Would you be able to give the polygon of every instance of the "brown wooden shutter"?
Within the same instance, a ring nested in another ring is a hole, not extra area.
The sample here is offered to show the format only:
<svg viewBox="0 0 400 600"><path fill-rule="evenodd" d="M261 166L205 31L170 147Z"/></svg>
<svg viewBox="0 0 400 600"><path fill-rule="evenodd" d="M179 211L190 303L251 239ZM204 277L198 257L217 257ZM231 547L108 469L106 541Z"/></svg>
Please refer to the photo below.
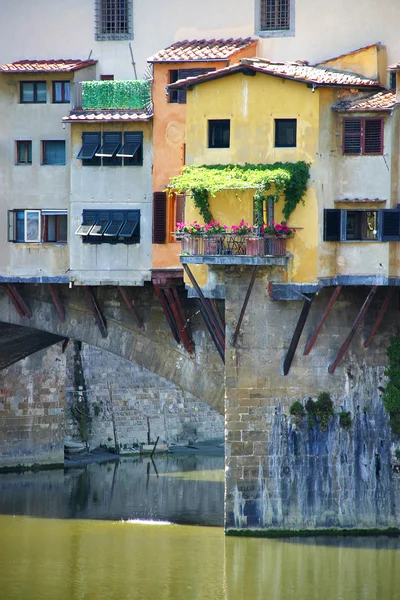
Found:
<svg viewBox="0 0 400 600"><path fill-rule="evenodd" d="M343 124L343 154L361 154L361 133L362 129L361 124L361 119L344 119Z"/></svg>
<svg viewBox="0 0 400 600"><path fill-rule="evenodd" d="M167 196L166 192L154 192L153 197L153 243L161 244L166 242L166 228L167 206Z"/></svg>
<svg viewBox="0 0 400 600"><path fill-rule="evenodd" d="M383 153L383 119L365 119L364 124L364 154L379 154Z"/></svg>
<svg viewBox="0 0 400 600"><path fill-rule="evenodd" d="M185 202L185 195L183 194L178 194L176 195L175 216L175 223L179 223L184 222Z"/></svg>
<svg viewBox="0 0 400 600"><path fill-rule="evenodd" d="M400 241L400 209L385 209L381 211L382 217L382 241Z"/></svg>

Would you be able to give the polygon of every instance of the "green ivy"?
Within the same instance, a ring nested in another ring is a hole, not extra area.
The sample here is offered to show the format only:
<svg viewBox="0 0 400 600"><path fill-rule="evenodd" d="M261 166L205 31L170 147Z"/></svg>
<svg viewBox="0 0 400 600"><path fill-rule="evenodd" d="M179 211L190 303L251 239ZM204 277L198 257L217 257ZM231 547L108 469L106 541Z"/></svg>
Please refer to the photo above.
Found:
<svg viewBox="0 0 400 600"><path fill-rule="evenodd" d="M333 416L334 412L334 407L329 392L321 392L318 396L317 400L313 401L310 397L307 402L305 407L308 414L310 426L312 426L318 421L321 427L321 430L325 431L328 429L329 419Z"/></svg>
<svg viewBox="0 0 400 600"><path fill-rule="evenodd" d="M262 225L262 203L274 185L276 202L280 195L284 195L283 217L287 220L299 202L304 202L309 176L309 165L303 161L294 163L289 162L269 164L221 165L206 165L200 166L190 165L183 167L181 174L171 179L170 189L178 193L191 192L195 205L207 224L213 219L209 206L209 197L223 190L230 190L243 191L249 189L256 189L254 199L258 225Z"/></svg>
<svg viewBox="0 0 400 600"><path fill-rule="evenodd" d="M111 81L88 81L82 82L82 108L88 110L115 109L147 110L151 102L151 85L149 80L113 80Z"/></svg>
<svg viewBox="0 0 400 600"><path fill-rule="evenodd" d="M388 379L388 382L383 395L383 402L386 409L389 414L392 431L396 434L400 434L400 338L396 337L392 338L389 346L387 352L389 363L388 367L385 372Z"/></svg>

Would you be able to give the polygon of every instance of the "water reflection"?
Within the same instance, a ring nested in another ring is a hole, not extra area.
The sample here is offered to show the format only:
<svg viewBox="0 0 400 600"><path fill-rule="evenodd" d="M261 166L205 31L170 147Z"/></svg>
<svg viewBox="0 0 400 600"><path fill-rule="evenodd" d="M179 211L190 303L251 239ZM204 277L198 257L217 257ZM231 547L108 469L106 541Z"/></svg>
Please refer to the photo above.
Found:
<svg viewBox="0 0 400 600"><path fill-rule="evenodd" d="M56 471L27 472L22 474L5 474L0 476L0 514L24 515L59 518L98 519L112 520L145 519L169 521L182 524L223 525L223 470L224 456L190 455L169 455L152 461L148 458L127 458L112 462L90 464L82 467Z"/></svg>
<svg viewBox="0 0 400 600"><path fill-rule="evenodd" d="M0 600L143 600L150 598L162 600L321 600L393 600L400 599L400 556L398 543L392 539L386 549L379 548L383 539L360 540L358 549L348 540L330 540L331 545L315 545L311 540L289 543L281 540L225 538L221 528L177 526L141 525L125 522L78 520L64 520L0 516L1 541L0 560L3 567L0 583Z"/></svg>

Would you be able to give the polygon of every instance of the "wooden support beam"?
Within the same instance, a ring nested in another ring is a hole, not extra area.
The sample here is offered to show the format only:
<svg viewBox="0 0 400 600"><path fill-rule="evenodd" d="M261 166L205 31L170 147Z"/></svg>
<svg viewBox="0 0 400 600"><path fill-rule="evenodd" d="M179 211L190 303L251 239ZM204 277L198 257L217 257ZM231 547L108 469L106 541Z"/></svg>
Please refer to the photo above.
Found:
<svg viewBox="0 0 400 600"><path fill-rule="evenodd" d="M134 306L128 296L127 292L124 287L118 285L118 289L124 301L134 320L136 325L139 329L144 330L145 328L143 322L139 316Z"/></svg>
<svg viewBox="0 0 400 600"><path fill-rule="evenodd" d="M176 288L166 288L164 291L165 295L170 307L176 323L179 335L183 345L189 354L194 358L194 346L193 341L188 334L187 325L185 316L183 312L183 307L178 305L176 298L177 296L179 298Z"/></svg>
<svg viewBox="0 0 400 600"><path fill-rule="evenodd" d="M391 299L393 295L395 288L394 286L389 287L384 301L380 309L375 322L367 339L364 343L364 348L368 348L374 337L380 325L384 315L389 305Z"/></svg>
<svg viewBox="0 0 400 600"><path fill-rule="evenodd" d="M195 345L192 334L189 319L187 319L184 309L177 287L173 287L172 291L179 313L181 316L182 326L182 330L183 334L187 340L187 350L193 358L195 354Z"/></svg>
<svg viewBox="0 0 400 600"><path fill-rule="evenodd" d="M65 338L62 342L62 347L61 345L62 351L63 355L64 354L67 348L68 344L70 340L70 338Z"/></svg>
<svg viewBox="0 0 400 600"><path fill-rule="evenodd" d="M53 284L48 284L48 286L52 299L57 311L61 321L65 323L65 312L63 307L61 304L58 292L56 288Z"/></svg>
<svg viewBox="0 0 400 600"><path fill-rule="evenodd" d="M225 332L221 327L218 319L214 313L211 304L206 301L201 289L189 267L187 264L183 264L183 267L197 293L201 309L202 315L205 321L207 327L215 344L215 340L219 341L216 345L217 349L220 354L223 361L225 362Z"/></svg>
<svg viewBox="0 0 400 600"><path fill-rule="evenodd" d="M204 304L198 298L198 302L203 319L212 339L217 350L223 362L225 363L225 346L222 345L214 327L210 319L207 311Z"/></svg>
<svg viewBox="0 0 400 600"><path fill-rule="evenodd" d="M92 289L91 286L84 286L85 294L88 300L90 305L97 325L103 338L107 337L108 334L106 321L101 311L96 298Z"/></svg>
<svg viewBox="0 0 400 600"><path fill-rule="evenodd" d="M6 293L12 302L20 317L26 317L29 319L33 316L28 306L24 300L21 295L13 284L4 284L3 287Z"/></svg>
<svg viewBox="0 0 400 600"><path fill-rule="evenodd" d="M359 312L353 324L349 334L346 338L339 350L335 359L328 368L328 373L333 374L336 368L341 361L351 342L354 336L361 321L364 317L377 290L377 286L373 286L370 291Z"/></svg>
<svg viewBox="0 0 400 600"><path fill-rule="evenodd" d="M335 303L340 293L342 286L337 286L334 291L331 297L319 322L316 326L314 330L305 347L304 355L308 355L316 341L317 338L324 323Z"/></svg>
<svg viewBox="0 0 400 600"><path fill-rule="evenodd" d="M311 308L312 303L314 296L310 298L305 297L303 307L299 318L287 353L284 361L283 368L283 374L286 376L289 372L299 341Z"/></svg>
<svg viewBox="0 0 400 600"><path fill-rule="evenodd" d="M209 299L209 303L212 305L213 309L214 312L222 330L225 331L225 321L219 310L216 299Z"/></svg>
<svg viewBox="0 0 400 600"><path fill-rule="evenodd" d="M258 266L256 264L253 269L252 275L250 281L246 294L242 308L240 314L232 340L232 347L234 347L236 343L239 333L242 322L247 306L254 284L257 270Z"/></svg>
<svg viewBox="0 0 400 600"><path fill-rule="evenodd" d="M165 316L169 325L174 338L177 343L181 343L181 339L179 334L178 327L175 321L170 307L167 301L163 290L157 285L153 283L154 289L158 297Z"/></svg>

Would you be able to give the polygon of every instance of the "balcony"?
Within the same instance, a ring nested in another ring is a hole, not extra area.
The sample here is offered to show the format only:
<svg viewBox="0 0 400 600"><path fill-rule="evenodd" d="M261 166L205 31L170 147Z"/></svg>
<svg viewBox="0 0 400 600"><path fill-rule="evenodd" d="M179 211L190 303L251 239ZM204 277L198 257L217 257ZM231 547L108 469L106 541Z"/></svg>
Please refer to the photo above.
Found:
<svg viewBox="0 0 400 600"><path fill-rule="evenodd" d="M181 242L181 250L180 259L182 264L236 265L286 265L287 259L286 244L287 236L281 236L260 234L242 235L227 233L205 235L182 234L177 237Z"/></svg>
<svg viewBox="0 0 400 600"><path fill-rule="evenodd" d="M75 83L72 104L73 110L91 111L102 110L127 110L131 111L140 110L151 112L151 82L148 80L107 80L105 81L85 81Z"/></svg>

